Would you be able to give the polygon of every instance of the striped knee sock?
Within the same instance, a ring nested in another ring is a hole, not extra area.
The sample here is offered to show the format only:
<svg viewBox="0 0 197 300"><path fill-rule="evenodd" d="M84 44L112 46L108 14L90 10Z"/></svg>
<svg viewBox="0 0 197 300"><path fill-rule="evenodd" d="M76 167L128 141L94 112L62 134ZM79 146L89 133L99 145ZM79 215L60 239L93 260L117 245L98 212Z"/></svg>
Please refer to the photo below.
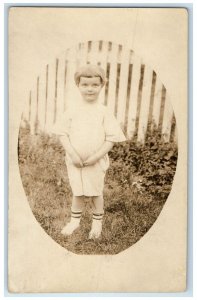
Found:
<svg viewBox="0 0 197 300"><path fill-rule="evenodd" d="M80 212L73 211L72 209L71 213L71 217L76 219L80 219L82 214L81 210Z"/></svg>
<svg viewBox="0 0 197 300"><path fill-rule="evenodd" d="M100 222L103 218L103 213L93 213L93 220L100 220Z"/></svg>

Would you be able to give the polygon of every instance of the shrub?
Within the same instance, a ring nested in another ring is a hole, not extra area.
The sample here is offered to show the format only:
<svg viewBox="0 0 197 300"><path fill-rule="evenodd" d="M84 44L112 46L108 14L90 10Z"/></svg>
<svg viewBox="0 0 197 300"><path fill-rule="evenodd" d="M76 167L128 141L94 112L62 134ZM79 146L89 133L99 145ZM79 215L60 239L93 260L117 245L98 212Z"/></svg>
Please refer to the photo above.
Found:
<svg viewBox="0 0 197 300"><path fill-rule="evenodd" d="M31 136L28 123L25 128L21 127L19 133L18 154L21 177L28 200L35 217L40 224L49 235L62 246L73 252L83 254L115 254L129 247L136 242L146 233L156 220L166 200L171 189L172 183L176 168L177 156L177 147L173 142L165 143L162 139L160 135L156 130L146 137L145 145L137 143L133 140L122 143L115 144L109 154L111 162L110 167L106 176L106 182L104 190L105 206L105 212L103 222L103 229L101 238L97 240L89 240L88 235L91 224L91 210L86 210L82 216L81 225L81 229L77 231L68 237L63 237L60 233L61 229L70 218L70 210L72 193L68 182L66 166L64 159L65 151L57 138L43 133L35 136ZM88 208L90 203L86 203Z"/></svg>
<svg viewBox="0 0 197 300"><path fill-rule="evenodd" d="M107 175L124 188L129 187L137 191L141 194L157 198L158 201L165 201L171 189L172 183L176 169L178 152L177 145L173 142L164 142L157 130L154 130L146 139L144 144L137 143L134 141L128 141L124 143L120 143L115 145L109 154L112 162L111 167Z"/></svg>

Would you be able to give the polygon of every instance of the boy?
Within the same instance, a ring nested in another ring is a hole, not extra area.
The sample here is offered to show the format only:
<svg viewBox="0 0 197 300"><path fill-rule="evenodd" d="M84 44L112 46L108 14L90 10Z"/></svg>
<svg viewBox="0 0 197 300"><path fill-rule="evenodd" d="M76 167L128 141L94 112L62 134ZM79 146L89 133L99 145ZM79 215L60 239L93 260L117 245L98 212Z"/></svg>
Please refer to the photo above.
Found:
<svg viewBox="0 0 197 300"><path fill-rule="evenodd" d="M102 230L102 221L104 210L103 190L105 173L109 166L108 152L112 149L114 142L121 142L126 140L124 135L115 117L108 111L106 107L100 104L98 100L100 92L105 83L105 72L101 67L92 65L87 65L78 69L74 76L76 84L81 95L81 100L79 105L74 109L68 109L63 115L62 119L56 124L54 132L60 136L60 140L66 152L66 162L69 181L72 189L73 195L71 211L71 221L62 229L61 233L65 235L71 235L75 229L79 227L81 215L84 208L84 197L88 197L92 201L93 217L92 227L88 238L99 238Z"/></svg>

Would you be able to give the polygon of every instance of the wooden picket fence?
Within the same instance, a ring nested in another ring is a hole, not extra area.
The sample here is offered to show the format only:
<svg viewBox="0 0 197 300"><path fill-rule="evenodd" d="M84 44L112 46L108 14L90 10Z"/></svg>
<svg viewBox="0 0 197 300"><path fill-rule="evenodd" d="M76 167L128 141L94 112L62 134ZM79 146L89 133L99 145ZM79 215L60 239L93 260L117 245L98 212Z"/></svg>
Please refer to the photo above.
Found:
<svg viewBox="0 0 197 300"><path fill-rule="evenodd" d="M156 127L160 132L165 141L177 141L176 123L173 111L166 88L159 79L155 71L145 64L142 59L135 55L133 51L122 46L108 41L88 41L77 45L67 50L44 69L38 76L34 86L29 92L27 104L22 115L22 119L29 122L32 135L41 131L49 132L52 125L57 121L60 114L71 104L77 105L75 101L78 96L78 92L74 82L74 73L77 67L88 63L97 64L104 68L106 72L107 82L100 95L100 101L110 109L117 118L123 129L127 137L131 140L135 135L136 141L144 142L147 132Z"/></svg>

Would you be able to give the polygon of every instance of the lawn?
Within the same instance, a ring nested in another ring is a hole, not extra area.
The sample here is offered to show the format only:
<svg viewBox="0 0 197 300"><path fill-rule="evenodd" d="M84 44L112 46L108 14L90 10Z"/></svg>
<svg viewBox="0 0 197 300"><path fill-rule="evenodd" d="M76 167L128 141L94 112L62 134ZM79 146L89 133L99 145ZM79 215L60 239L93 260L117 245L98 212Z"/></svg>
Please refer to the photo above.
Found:
<svg viewBox="0 0 197 300"><path fill-rule="evenodd" d="M164 143L159 133L155 130L146 137L146 141L144 145L136 143L136 140L129 141L115 145L109 154L110 158L110 167L107 173L104 191L105 207L105 212L103 220L103 229L101 237L96 240L88 239L88 235L91 227L92 215L90 204L86 198L86 209L83 214L81 220L81 226L71 235L67 237L63 236L60 232L62 228L70 219L70 210L72 195L67 176L64 150L59 141L55 136L51 137L44 133L35 136L31 136L28 124L20 128L18 148L18 155L21 178L26 195L30 206L35 217L47 234L63 247L77 254L116 254L126 249L131 246L147 233L150 228L158 217L165 203L170 192L176 168L178 152L175 142Z"/></svg>

